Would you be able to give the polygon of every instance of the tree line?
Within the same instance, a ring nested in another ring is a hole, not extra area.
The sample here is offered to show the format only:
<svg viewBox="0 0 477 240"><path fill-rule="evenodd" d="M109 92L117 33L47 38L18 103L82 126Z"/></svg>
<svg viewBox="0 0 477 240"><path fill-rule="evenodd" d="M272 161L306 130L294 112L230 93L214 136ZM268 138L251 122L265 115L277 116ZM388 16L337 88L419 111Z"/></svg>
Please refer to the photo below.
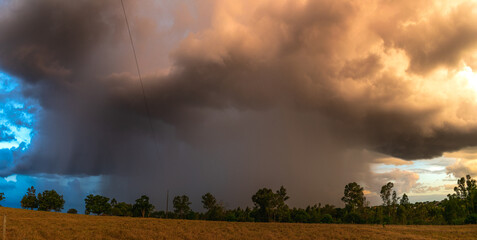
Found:
<svg viewBox="0 0 477 240"><path fill-rule="evenodd" d="M85 214L120 216L165 218L178 219L249 222L288 222L311 223L340 223L375 224L477 224L477 182L468 175L459 179L453 193L448 195L446 199L439 201L410 203L407 195L398 196L394 188L392 181L382 186L380 193L382 204L377 206L369 206L364 193L364 188L355 182L346 185L341 199L345 205L344 209L329 204L308 206L304 208L290 208L285 202L290 198L282 185L277 191L267 188L260 189L251 197L254 207L227 209L210 193L203 194L201 202L205 212L195 212L190 207L191 203L188 196L182 195L173 197L173 212L156 211L148 196L144 195L135 200L134 204L122 202L104 196L90 194L84 199L85 205ZM21 200L21 207L27 209L37 209L43 211L61 211L65 203L63 197L54 190L47 190L36 195L36 190L32 185ZM77 213L76 209L69 209L67 213ZM0 192L0 201L4 199L4 194Z"/></svg>

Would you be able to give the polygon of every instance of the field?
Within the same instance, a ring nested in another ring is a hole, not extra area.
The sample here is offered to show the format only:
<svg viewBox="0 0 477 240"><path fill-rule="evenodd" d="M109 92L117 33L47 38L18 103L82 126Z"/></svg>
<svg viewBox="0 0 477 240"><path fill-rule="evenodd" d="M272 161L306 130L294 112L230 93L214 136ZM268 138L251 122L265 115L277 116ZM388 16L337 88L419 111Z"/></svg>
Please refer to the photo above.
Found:
<svg viewBox="0 0 477 240"><path fill-rule="evenodd" d="M477 239L477 225L453 226L393 226L367 225L309 224L269 223L237 223L181 220L148 219L136 218L76 215L60 213L52 213L0 207L0 215L7 215L7 222L6 239L85 239L203 239L211 240L228 239L328 239Z"/></svg>

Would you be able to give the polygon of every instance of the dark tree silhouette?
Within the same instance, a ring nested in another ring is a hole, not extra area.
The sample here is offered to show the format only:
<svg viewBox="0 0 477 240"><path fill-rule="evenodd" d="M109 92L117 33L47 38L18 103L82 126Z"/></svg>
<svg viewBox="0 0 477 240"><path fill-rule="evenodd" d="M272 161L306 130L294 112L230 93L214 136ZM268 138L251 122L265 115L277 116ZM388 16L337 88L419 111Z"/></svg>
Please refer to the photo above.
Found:
<svg viewBox="0 0 477 240"><path fill-rule="evenodd" d="M138 199L136 199L135 203L133 206L133 210L135 213L139 213L141 217L148 217L150 213L154 210L154 206L149 202L149 197L145 195L143 195Z"/></svg>
<svg viewBox="0 0 477 240"><path fill-rule="evenodd" d="M354 212L364 207L366 200L363 190L365 189L355 182L351 182L353 183L350 183L345 186L344 195L341 200L344 202L349 212Z"/></svg>
<svg viewBox="0 0 477 240"><path fill-rule="evenodd" d="M111 207L112 205L111 214L114 216L132 216L133 214L133 208L132 204L130 204L123 202L117 202L116 199L113 198L111 201Z"/></svg>
<svg viewBox="0 0 477 240"><path fill-rule="evenodd" d="M36 196L36 189L32 186L26 190L28 191L27 192L23 197L21 201L21 207L25 209L29 209L34 210L32 209L38 208L38 204L39 204L38 200Z"/></svg>
<svg viewBox="0 0 477 240"><path fill-rule="evenodd" d="M99 195L94 195L90 194L84 199L85 203L85 214L89 214L92 213L97 215L110 214L111 210L111 205L109 202L109 198Z"/></svg>
<svg viewBox="0 0 477 240"><path fill-rule="evenodd" d="M70 209L66 212L72 214L77 214L77 210L73 208Z"/></svg>
<svg viewBox="0 0 477 240"><path fill-rule="evenodd" d="M59 195L55 190L46 190L42 193L38 193L38 201L39 205L38 206L38 210L45 211L49 211L53 210L58 212L62 210L65 203L64 198L63 200L63 195Z"/></svg>
<svg viewBox="0 0 477 240"><path fill-rule="evenodd" d="M288 211L288 207L284 202L289 199L289 197L286 192L286 189L282 186L275 194L271 189L267 188L263 188L258 190L256 194L252 196L252 200L254 203L257 214L256 215L257 220L261 221L268 222L272 220L276 221L279 220L279 221L286 217Z"/></svg>
<svg viewBox="0 0 477 240"><path fill-rule="evenodd" d="M189 197L185 195L181 195L183 196L178 196L174 197L173 202L173 206L175 214L177 214L179 218L185 218L190 212L191 211L190 206L191 202L189 201Z"/></svg>
<svg viewBox="0 0 477 240"><path fill-rule="evenodd" d="M224 209L222 205L218 204L215 197L210 193L207 193L202 196L202 200L203 208L207 210L205 214L205 218L208 220L221 220L223 217L224 213Z"/></svg>

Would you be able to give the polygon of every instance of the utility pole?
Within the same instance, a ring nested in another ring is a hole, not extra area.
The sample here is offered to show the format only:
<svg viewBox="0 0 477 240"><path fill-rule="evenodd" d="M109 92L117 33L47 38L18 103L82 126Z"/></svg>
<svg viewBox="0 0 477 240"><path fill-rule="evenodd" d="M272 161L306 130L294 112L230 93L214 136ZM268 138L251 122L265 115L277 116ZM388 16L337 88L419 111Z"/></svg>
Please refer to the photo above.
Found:
<svg viewBox="0 0 477 240"><path fill-rule="evenodd" d="M169 190L167 190L166 199L166 215L165 217L167 220L168 216L168 208L169 194Z"/></svg>

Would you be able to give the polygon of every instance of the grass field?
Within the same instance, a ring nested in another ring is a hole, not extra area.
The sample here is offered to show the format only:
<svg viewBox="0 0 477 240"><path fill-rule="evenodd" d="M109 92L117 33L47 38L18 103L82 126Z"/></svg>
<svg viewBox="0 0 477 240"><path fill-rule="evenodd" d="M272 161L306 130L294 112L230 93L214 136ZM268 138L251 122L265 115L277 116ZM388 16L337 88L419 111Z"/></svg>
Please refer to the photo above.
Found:
<svg viewBox="0 0 477 240"><path fill-rule="evenodd" d="M2 217L6 213L7 221L6 240L19 239L23 240L36 239L142 239L205 239L209 240L230 239L244 240L251 239L477 239L477 225L453 226L394 226L366 225L309 224L272 223L239 223L200 221L152 219L76 215L60 213L52 213L0 207L0 213Z"/></svg>

